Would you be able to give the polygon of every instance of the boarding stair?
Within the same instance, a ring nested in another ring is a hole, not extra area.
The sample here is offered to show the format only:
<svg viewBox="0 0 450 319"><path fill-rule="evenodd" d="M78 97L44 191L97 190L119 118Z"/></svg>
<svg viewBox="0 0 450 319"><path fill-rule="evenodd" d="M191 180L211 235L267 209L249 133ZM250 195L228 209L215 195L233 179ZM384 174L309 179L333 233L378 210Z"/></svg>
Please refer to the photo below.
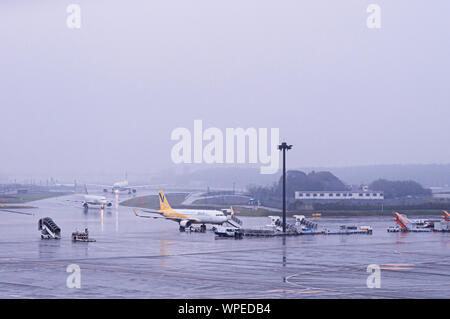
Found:
<svg viewBox="0 0 450 319"><path fill-rule="evenodd" d="M283 230L283 224L281 218L278 216L269 216L269 217L271 220L271 226L276 228L277 231L282 232ZM296 226L292 224L288 223L286 223L286 232L291 233L297 232Z"/></svg>
<svg viewBox="0 0 450 319"><path fill-rule="evenodd" d="M231 214L228 219L227 222L227 223L236 228L241 228L243 223L242 222L242 221L233 214Z"/></svg>
<svg viewBox="0 0 450 319"><path fill-rule="evenodd" d="M61 230L51 218L47 217L43 218L38 221L38 228L41 232L41 239L60 239L61 237Z"/></svg>
<svg viewBox="0 0 450 319"><path fill-rule="evenodd" d="M296 220L296 226L306 226L306 228L314 230L317 230L319 224L306 219L304 215L294 215L294 216Z"/></svg>

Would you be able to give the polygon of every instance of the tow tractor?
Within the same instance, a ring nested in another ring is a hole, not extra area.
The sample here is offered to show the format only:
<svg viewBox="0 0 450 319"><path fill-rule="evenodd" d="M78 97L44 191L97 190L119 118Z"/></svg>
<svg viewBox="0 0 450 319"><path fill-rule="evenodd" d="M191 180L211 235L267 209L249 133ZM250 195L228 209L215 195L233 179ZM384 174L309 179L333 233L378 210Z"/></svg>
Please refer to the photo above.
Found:
<svg viewBox="0 0 450 319"><path fill-rule="evenodd" d="M188 227L190 228L186 229L190 232L198 232L202 233L206 232L206 226L207 225L203 224L199 226L197 225L192 225Z"/></svg>
<svg viewBox="0 0 450 319"><path fill-rule="evenodd" d="M72 233L72 241L75 242L94 242L97 240L90 238L89 237L89 232L87 227L84 232L79 232L77 231Z"/></svg>
<svg viewBox="0 0 450 319"><path fill-rule="evenodd" d="M242 230L240 228L229 226L218 226L215 231L216 236L219 237L227 237L242 238L243 234Z"/></svg>

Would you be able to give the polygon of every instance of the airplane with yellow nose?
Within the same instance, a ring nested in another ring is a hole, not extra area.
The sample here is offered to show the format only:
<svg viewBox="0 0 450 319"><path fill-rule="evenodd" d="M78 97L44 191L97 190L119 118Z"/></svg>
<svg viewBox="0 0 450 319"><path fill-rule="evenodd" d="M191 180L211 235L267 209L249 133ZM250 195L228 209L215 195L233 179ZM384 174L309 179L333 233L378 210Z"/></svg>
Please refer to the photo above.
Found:
<svg viewBox="0 0 450 319"><path fill-rule="evenodd" d="M160 210L142 210L142 213L151 214L153 215L139 215L134 208L133 211L137 217L150 218L162 218L173 221L178 222L180 231L184 231L193 224L202 224L201 229L206 231L206 224L221 225L225 223L228 223L234 226L240 226L237 218L231 218L233 214L233 211L231 207L231 216L225 215L223 211L215 210L184 209L173 209L168 202L164 192L160 190L159 193Z"/></svg>

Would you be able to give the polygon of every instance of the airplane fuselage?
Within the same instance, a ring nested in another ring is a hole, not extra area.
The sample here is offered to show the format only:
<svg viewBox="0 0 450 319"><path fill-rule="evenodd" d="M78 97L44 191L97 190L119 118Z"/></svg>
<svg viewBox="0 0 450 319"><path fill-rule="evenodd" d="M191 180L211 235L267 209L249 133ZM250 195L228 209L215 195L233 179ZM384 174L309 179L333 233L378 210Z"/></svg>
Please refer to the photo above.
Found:
<svg viewBox="0 0 450 319"><path fill-rule="evenodd" d="M89 195L85 195L84 198L83 206L86 207L87 207L90 205L103 207L108 206L112 206L112 202L104 197L105 196Z"/></svg>
<svg viewBox="0 0 450 319"><path fill-rule="evenodd" d="M114 189L112 190L121 190L128 189L128 185L129 185L128 181L122 181L114 183L112 188Z"/></svg>
<svg viewBox="0 0 450 319"><path fill-rule="evenodd" d="M131 185L130 187L128 181L118 181L120 182L116 182L112 185L111 190L114 193L123 192L136 193L136 189L134 189ZM109 190L105 189L103 190L106 192Z"/></svg>

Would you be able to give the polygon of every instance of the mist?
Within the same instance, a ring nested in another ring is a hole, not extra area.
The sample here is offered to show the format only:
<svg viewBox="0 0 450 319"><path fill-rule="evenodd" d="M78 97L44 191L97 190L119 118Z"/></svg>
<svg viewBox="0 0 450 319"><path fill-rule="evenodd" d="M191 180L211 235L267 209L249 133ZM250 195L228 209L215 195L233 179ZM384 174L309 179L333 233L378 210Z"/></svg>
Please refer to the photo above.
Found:
<svg viewBox="0 0 450 319"><path fill-rule="evenodd" d="M382 9L382 29L369 29L366 25L368 1L255 1L180 1L160 1L78 0L82 10L80 29L69 29L66 24L68 1L24 1L0 2L0 141L1 157L0 178L12 178L16 176L58 176L69 180L81 176L86 179L101 176L148 175L166 169L207 166L203 164L174 164L170 156L172 145L171 132L178 127L193 128L194 120L201 119L206 127L229 128L280 128L280 138L295 146L289 153L289 163L295 167L342 167L356 165L449 163L450 153L449 142L450 94L448 79L450 71L450 29L448 1L376 1Z"/></svg>

